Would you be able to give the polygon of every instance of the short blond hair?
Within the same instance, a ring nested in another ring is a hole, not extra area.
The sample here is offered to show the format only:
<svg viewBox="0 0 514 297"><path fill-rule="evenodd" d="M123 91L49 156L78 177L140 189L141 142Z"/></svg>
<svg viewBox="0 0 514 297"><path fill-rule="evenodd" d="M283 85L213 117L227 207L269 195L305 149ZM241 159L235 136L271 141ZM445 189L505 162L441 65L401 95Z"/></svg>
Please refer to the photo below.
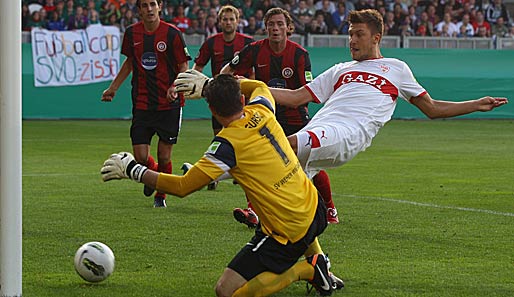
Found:
<svg viewBox="0 0 514 297"><path fill-rule="evenodd" d="M227 12L232 13L235 15L236 19L239 19L239 10L235 7L231 5L226 5L221 7L218 13L218 20L221 20L222 15Z"/></svg>

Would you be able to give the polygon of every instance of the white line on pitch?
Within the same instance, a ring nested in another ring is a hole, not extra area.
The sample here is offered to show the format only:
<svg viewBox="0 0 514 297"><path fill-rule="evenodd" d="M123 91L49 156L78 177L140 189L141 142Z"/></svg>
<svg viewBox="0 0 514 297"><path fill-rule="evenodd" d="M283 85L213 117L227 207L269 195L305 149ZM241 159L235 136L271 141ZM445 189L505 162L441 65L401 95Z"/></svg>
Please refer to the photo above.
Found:
<svg viewBox="0 0 514 297"><path fill-rule="evenodd" d="M352 198L363 199L367 199L385 201L399 203L408 204L418 206L422 206L435 208L446 209L458 210L462 211L473 212L485 213L490 214L504 216L514 217L514 213L504 212L493 211L491 210L479 209L463 207L450 206L436 205L438 204L424 203L416 202L405 200L395 199L380 197L367 196L349 195L344 195L332 194L335 196L339 196Z"/></svg>

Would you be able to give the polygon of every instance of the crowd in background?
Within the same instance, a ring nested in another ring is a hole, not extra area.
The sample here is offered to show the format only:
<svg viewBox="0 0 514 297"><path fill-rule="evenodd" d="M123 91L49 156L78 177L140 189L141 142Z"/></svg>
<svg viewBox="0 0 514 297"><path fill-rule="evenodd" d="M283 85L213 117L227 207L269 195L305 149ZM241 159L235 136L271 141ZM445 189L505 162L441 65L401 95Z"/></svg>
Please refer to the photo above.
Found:
<svg viewBox="0 0 514 297"><path fill-rule="evenodd" d="M295 20L295 34L335 34L344 35L348 33L348 24L346 20L350 11L371 8L377 9L384 17L385 35L408 36L478 37L514 37L514 23L502 0L324 0L163 0L162 19L177 26L184 34L201 34L207 36L220 32L217 23L217 13L220 7L226 4L231 4L238 8L241 16L238 31L251 35L265 35L263 19L265 12L272 7L280 6L288 10ZM136 0L22 0L22 29L29 32L32 27L40 27L52 30L65 30L84 29L90 24L98 24L118 26L122 32L130 25L139 21Z"/></svg>

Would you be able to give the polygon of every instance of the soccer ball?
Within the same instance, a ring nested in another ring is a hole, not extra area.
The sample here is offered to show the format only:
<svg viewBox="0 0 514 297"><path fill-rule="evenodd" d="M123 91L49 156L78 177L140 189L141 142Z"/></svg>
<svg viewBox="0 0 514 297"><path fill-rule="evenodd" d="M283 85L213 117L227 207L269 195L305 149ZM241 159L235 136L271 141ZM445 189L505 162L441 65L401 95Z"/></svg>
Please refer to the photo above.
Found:
<svg viewBox="0 0 514 297"><path fill-rule="evenodd" d="M111 249L103 243L99 242L89 242L82 245L77 251L74 258L74 264L76 272L86 281L94 283L102 281L111 275L115 266L115 258Z"/></svg>

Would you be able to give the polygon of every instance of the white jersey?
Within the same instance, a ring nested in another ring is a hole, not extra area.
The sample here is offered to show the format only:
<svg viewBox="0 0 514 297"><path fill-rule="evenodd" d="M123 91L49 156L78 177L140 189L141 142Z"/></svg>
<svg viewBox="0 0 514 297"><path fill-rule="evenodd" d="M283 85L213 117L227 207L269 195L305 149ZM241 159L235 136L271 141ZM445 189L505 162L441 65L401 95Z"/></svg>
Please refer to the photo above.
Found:
<svg viewBox="0 0 514 297"><path fill-rule="evenodd" d="M310 131L316 134L320 142L320 148L312 148L307 162L304 166L307 172L311 169L320 169L342 165L351 159L359 152L364 150L371 145L371 141L381 127L390 120L396 106L398 97L407 100L426 93L425 89L416 81L409 67L405 62L392 58L382 58L362 61L353 61L334 65L305 86L312 95L315 101L324 105L301 131Z"/></svg>

